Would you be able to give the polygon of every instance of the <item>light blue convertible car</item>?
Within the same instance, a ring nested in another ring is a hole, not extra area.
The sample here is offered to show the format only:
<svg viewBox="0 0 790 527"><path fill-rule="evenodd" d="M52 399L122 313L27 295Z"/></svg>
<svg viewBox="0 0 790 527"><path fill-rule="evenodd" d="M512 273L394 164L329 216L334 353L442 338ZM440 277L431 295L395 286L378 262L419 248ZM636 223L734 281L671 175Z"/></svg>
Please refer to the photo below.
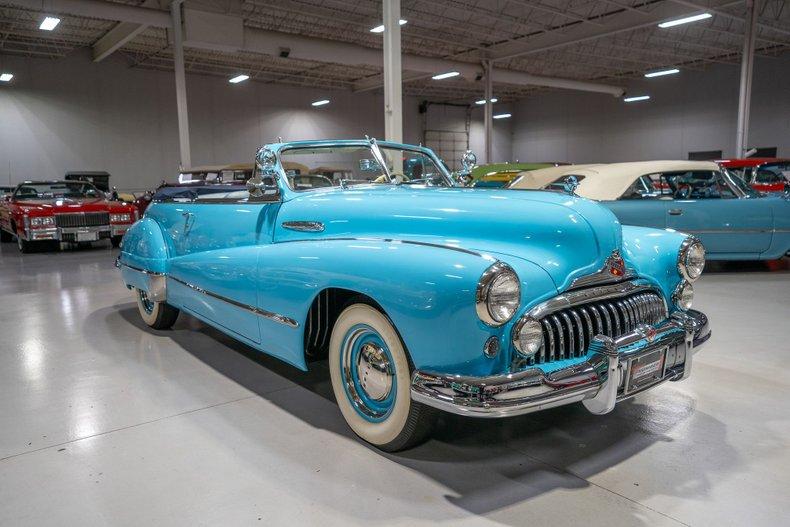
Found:
<svg viewBox="0 0 790 527"><path fill-rule="evenodd" d="M181 311L198 318L254 348L306 370L311 361L328 357L333 388L342 416L361 438L385 450L403 449L426 437L437 409L474 417L507 417L580 401L597 415L613 410L615 403L664 382L688 377L694 352L711 335L705 315L691 308L694 281L700 276L705 259L703 246L693 237L649 228L621 227L609 210L589 200L562 193L459 188L433 152L420 147L369 140L271 143L258 151L254 175L244 187L194 188L194 194L157 198L124 238L118 264L125 284L133 291L142 318L154 329L168 329ZM330 187L291 182L282 167L286 163L340 167L352 177Z"/></svg>

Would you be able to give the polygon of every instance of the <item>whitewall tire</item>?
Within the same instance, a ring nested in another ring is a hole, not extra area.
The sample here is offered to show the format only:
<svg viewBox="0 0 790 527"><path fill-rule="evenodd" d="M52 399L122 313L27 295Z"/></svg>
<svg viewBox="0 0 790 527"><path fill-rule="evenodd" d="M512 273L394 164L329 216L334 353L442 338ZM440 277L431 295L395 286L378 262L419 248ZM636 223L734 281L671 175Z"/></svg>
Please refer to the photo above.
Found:
<svg viewBox="0 0 790 527"><path fill-rule="evenodd" d="M140 289L132 289L137 303L138 310L144 322L149 326L155 329L168 329L174 324L179 314L179 310L163 302L157 302L149 299L146 292Z"/></svg>
<svg viewBox="0 0 790 527"><path fill-rule="evenodd" d="M425 438L430 431L434 415L433 409L411 400L410 393L411 370L409 359L398 334L386 316L370 305L363 303L355 303L345 308L336 321L331 337L329 351L330 374L334 393L343 417L355 433L364 440L384 450L395 451L410 447Z"/></svg>

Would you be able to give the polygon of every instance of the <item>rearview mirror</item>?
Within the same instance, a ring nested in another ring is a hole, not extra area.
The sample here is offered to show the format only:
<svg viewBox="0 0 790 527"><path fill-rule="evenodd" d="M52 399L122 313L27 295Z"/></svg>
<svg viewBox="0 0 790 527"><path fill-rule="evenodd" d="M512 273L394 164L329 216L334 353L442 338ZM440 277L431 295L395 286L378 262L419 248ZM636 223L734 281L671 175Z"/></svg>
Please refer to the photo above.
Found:
<svg viewBox="0 0 790 527"><path fill-rule="evenodd" d="M452 176L456 183L461 186L467 186L471 184L472 180L471 172L476 166L477 158L473 151L467 150L463 155L461 159L461 170L453 172Z"/></svg>

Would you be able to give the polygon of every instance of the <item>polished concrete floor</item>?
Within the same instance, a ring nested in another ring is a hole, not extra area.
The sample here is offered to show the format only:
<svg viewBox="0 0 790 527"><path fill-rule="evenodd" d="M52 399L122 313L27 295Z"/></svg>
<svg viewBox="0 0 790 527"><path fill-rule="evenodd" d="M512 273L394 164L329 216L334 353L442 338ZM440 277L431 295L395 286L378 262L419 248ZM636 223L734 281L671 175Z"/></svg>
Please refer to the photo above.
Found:
<svg viewBox="0 0 790 527"><path fill-rule="evenodd" d="M591 416L578 405L502 421L484 421L447 417L441 422L433 440L410 451L388 456L359 443L347 429L332 398L325 363L307 375L256 353L183 314L172 331L153 332L142 325L130 296L112 265L117 252L107 248L20 256L14 244L2 244L0 251L0 525L379 525L443 524L448 525L788 525L790 513L790 273L756 264L716 266L698 282L696 305L710 316L715 334L695 362L693 378L681 383L670 383L618 406L609 416Z"/></svg>

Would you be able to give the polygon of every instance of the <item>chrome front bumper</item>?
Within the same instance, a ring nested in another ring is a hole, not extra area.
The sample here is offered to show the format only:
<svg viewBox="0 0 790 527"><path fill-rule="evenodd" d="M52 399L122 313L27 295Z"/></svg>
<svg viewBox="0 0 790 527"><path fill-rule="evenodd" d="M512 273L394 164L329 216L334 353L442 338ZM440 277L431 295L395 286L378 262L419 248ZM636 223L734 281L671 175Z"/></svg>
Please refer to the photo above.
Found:
<svg viewBox="0 0 790 527"><path fill-rule="evenodd" d="M595 337L589 347L587 359L580 363L548 372L536 367L510 374L485 377L472 377L417 371L412 375L411 396L413 400L451 413L480 417L505 417L528 413L580 401L593 413L602 414L611 411L618 400L622 400L669 380L677 381L687 378L691 371L693 354L711 335L706 315L698 311L690 310L686 313L676 313L670 318L655 326L641 325L633 331L614 339L601 335ZM632 365L638 358L666 349L660 372L655 381L635 388L627 386Z"/></svg>
<svg viewBox="0 0 790 527"><path fill-rule="evenodd" d="M68 243L76 243L79 239L79 235L90 234L93 239L85 241L97 241L124 234L129 226L127 225L99 225L101 226L77 227L59 227L37 228L30 228L25 231L24 238L28 241L42 241L46 240L57 241Z"/></svg>

